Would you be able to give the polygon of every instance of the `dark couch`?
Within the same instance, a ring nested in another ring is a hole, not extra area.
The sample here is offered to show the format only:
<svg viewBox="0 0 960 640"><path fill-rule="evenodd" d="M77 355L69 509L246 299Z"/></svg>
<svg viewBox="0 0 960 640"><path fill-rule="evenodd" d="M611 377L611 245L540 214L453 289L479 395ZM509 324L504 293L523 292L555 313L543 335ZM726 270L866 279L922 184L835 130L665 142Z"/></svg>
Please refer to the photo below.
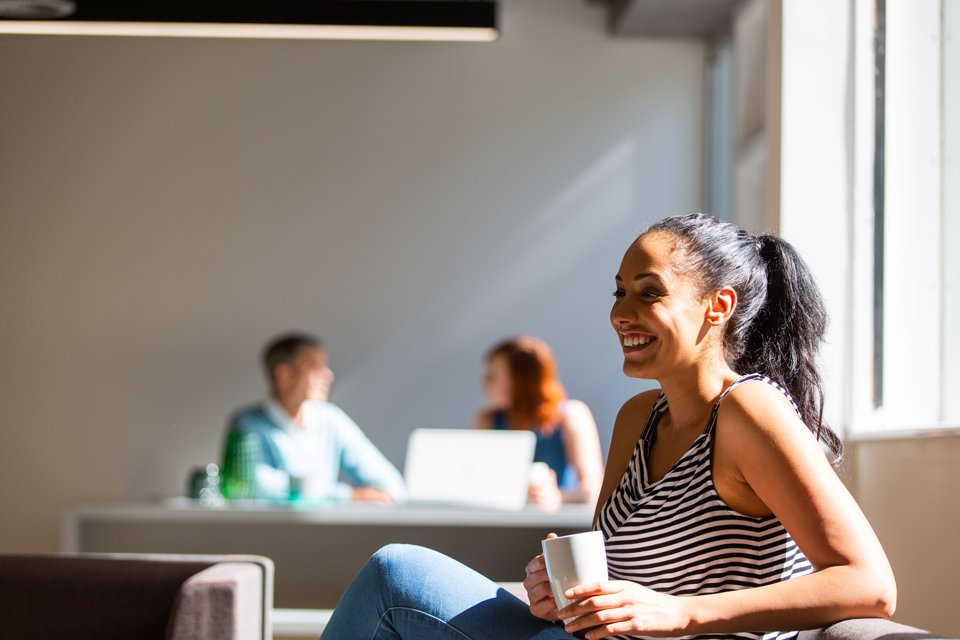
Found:
<svg viewBox="0 0 960 640"><path fill-rule="evenodd" d="M0 554L0 638L32 639L95 638L101 640L267 640L271 638L270 613L272 609L273 563L268 558L257 556L206 556L143 554Z"/></svg>

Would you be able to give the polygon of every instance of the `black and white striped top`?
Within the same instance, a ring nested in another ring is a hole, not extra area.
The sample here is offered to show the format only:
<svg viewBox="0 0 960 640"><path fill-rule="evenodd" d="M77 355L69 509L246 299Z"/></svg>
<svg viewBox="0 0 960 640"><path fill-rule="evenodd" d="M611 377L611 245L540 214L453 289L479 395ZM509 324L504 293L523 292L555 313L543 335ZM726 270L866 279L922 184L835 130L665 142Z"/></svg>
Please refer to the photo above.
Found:
<svg viewBox="0 0 960 640"><path fill-rule="evenodd" d="M786 391L764 376L753 374L740 378L723 393L714 406L704 431L664 477L650 483L647 461L660 419L669 408L662 393L654 404L624 477L601 511L597 525L605 537L610 578L633 581L659 592L683 596L709 594L775 583L813 572L812 567L780 522L773 516L758 518L740 514L726 505L716 491L712 478L712 452L717 411L725 394L743 381L759 379L774 385L790 398ZM739 638L785 640L797 637L797 632L769 632L684 636L688 638Z"/></svg>

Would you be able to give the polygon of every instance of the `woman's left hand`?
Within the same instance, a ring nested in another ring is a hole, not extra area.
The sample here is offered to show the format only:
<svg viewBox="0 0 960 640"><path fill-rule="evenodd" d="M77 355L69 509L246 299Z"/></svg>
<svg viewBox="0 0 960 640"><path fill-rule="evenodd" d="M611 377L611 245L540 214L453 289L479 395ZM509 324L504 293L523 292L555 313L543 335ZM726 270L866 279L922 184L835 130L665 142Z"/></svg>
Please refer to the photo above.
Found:
<svg viewBox="0 0 960 640"><path fill-rule="evenodd" d="M686 629L690 621L690 616L685 607L689 600L684 598L662 594L628 581L618 580L587 584L570 589L564 594L568 599L578 601L558 611L560 619L576 618L564 626L568 633L590 629L585 637L590 640L621 634L625 635L640 634L654 636L676 636Z"/></svg>

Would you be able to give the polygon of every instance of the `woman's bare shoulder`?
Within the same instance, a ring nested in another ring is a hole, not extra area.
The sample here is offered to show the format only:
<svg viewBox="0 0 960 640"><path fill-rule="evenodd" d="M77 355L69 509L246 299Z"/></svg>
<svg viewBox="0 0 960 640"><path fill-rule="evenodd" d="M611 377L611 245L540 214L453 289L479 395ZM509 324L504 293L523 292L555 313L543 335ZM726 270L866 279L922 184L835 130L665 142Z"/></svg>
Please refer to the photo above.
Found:
<svg viewBox="0 0 960 640"><path fill-rule="evenodd" d="M568 399L563 402L562 409L561 420L565 423L572 423L586 420L593 421L593 415L588 405L583 401L575 399Z"/></svg>
<svg viewBox="0 0 960 640"><path fill-rule="evenodd" d="M629 418L640 415L645 419L662 392L659 388L654 388L637 394L626 401L621 408L618 417L618 422L621 416Z"/></svg>
<svg viewBox="0 0 960 640"><path fill-rule="evenodd" d="M784 508L778 501L792 482L796 487L810 483L810 478L829 473L829 463L816 438L800 417L790 400L781 390L766 382L758 380L745 382L729 392L722 402L718 411L715 433L714 464L714 482L718 492L727 504L742 513L757 516L775 513ZM805 489L795 489L793 493L802 493Z"/></svg>
<svg viewBox="0 0 960 640"><path fill-rule="evenodd" d="M631 450L645 424L650 411L660 395L660 389L652 389L640 393L627 400L621 408L615 421L611 441L611 450L622 444L628 444Z"/></svg>
<svg viewBox="0 0 960 640"><path fill-rule="evenodd" d="M729 425L728 429L737 429L741 436L747 435L747 431L753 432L763 439L769 439L777 433L782 431L804 433L808 432L792 402L783 391L771 384L762 380L751 380L739 385L728 394L721 404L717 419Z"/></svg>

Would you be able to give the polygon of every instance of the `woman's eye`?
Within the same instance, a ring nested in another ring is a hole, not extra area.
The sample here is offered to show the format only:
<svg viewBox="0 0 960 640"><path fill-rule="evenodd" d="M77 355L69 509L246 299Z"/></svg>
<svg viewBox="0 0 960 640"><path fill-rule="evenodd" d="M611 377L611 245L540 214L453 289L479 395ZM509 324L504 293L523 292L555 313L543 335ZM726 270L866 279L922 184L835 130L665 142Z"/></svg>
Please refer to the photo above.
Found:
<svg viewBox="0 0 960 640"><path fill-rule="evenodd" d="M638 297L642 299L653 300L662 297L664 294L657 290L651 289L645 289L638 292ZM618 288L612 294L615 298L620 299L624 298L626 295L626 291L622 288Z"/></svg>

